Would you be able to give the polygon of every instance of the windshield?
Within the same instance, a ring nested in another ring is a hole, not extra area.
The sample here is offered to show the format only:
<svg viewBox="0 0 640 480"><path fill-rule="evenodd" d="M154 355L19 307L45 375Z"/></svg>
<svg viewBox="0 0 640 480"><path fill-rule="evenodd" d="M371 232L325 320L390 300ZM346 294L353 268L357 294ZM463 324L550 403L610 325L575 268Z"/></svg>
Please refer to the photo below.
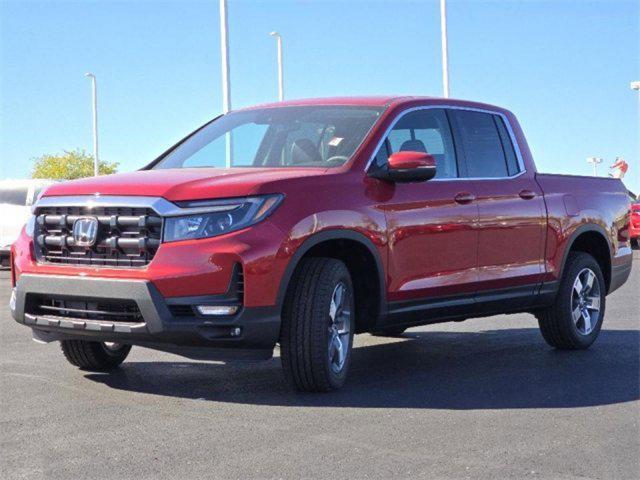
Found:
<svg viewBox="0 0 640 480"><path fill-rule="evenodd" d="M199 130L170 152L150 168L157 169L205 167L319 167L323 168L340 166L348 161L380 115L383 110L370 107L320 106L258 109L234 112L219 118Z"/></svg>
<svg viewBox="0 0 640 480"><path fill-rule="evenodd" d="M12 205L27 206L27 200L28 188L24 187L11 187L7 188L0 188L0 204L7 204Z"/></svg>

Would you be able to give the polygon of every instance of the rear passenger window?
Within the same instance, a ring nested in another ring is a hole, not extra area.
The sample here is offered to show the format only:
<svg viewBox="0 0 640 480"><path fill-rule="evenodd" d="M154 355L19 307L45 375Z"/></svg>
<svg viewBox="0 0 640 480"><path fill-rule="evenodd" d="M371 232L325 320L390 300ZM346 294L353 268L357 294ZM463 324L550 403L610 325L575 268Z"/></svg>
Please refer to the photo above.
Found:
<svg viewBox="0 0 640 480"><path fill-rule="evenodd" d="M375 160L376 165L380 167L386 164L389 155L400 151L416 151L428 153L433 156L436 163L436 178L456 178L458 174L456 159L452 138L446 114L443 109L424 109L409 113L400 118L389 133L387 138L376 155Z"/></svg>
<svg viewBox="0 0 640 480"><path fill-rule="evenodd" d="M461 145L465 155L468 172L468 176L474 178L496 178L510 176L505 150L501 136L498 131L497 116L487 113L463 110L451 110L457 129L457 141ZM516 157L512 146L510 146L514 162Z"/></svg>
<svg viewBox="0 0 640 480"><path fill-rule="evenodd" d="M500 116L495 115L494 118L497 125L506 159L507 167L509 176L515 175L521 171L513 145L512 141L504 122Z"/></svg>

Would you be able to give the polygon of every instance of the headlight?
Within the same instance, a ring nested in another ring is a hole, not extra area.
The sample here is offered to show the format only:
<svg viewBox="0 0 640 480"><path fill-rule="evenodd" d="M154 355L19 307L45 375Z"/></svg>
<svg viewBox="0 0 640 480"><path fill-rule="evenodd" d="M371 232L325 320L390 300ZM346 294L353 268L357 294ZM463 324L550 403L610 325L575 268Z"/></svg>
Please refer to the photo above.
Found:
<svg viewBox="0 0 640 480"><path fill-rule="evenodd" d="M180 240L205 238L212 237L248 227L262 220L274 211L282 200L283 195L267 195L261 196L222 200L183 202L177 202L178 206L186 210L191 209L198 212L188 215L167 217L164 222L164 241L168 242Z"/></svg>
<svg viewBox="0 0 640 480"><path fill-rule="evenodd" d="M33 238L35 225L36 217L35 215L31 215L26 224L25 225L25 232L28 237Z"/></svg>

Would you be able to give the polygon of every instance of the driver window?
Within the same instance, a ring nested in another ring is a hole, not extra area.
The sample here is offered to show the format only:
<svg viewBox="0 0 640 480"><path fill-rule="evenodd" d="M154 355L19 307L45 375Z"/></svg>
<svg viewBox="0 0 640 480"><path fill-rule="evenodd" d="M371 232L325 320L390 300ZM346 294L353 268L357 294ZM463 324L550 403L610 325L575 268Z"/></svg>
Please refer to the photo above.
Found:
<svg viewBox="0 0 640 480"><path fill-rule="evenodd" d="M387 161L389 155L401 151L416 151L428 153L434 157L437 167L436 178L458 178L458 171L454 147L449 125L445 111L441 109L426 109L412 112L405 115L399 120L391 131L375 157L376 166L383 166Z"/></svg>

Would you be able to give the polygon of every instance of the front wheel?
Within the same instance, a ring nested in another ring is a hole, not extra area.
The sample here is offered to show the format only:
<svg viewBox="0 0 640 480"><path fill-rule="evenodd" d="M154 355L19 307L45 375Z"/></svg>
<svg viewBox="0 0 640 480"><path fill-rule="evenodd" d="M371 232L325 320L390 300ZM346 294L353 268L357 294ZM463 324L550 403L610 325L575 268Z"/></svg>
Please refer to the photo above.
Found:
<svg viewBox="0 0 640 480"><path fill-rule="evenodd" d="M605 312L606 288L603 276L599 265L591 255L581 252L571 252L567 260L565 270L556 299L553 305L541 311L537 315L541 332L546 342L553 347L560 349L586 349L594 342L600 332Z"/></svg>
<svg viewBox="0 0 640 480"><path fill-rule="evenodd" d="M344 384L349 369L355 324L354 296L352 282L346 265L340 260L329 258L309 258L301 261L287 293L283 309L281 336L280 340L282 365L287 378L294 387L301 391L316 392L326 392L340 388Z"/></svg>
<svg viewBox="0 0 640 480"><path fill-rule="evenodd" d="M61 343L61 349L66 359L73 365L85 370L96 371L106 371L117 367L125 360L131 350L131 346L112 342L94 342L82 340L63 340Z"/></svg>

